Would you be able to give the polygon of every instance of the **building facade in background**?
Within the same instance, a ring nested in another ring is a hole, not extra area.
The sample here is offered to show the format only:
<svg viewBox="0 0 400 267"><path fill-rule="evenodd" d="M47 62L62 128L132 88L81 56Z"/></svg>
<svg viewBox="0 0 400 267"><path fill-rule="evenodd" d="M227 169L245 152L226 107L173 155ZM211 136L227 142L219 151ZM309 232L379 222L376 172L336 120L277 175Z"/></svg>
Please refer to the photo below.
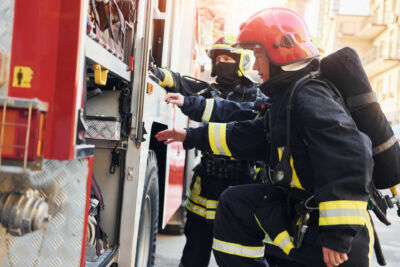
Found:
<svg viewBox="0 0 400 267"><path fill-rule="evenodd" d="M342 15L325 8L331 8L333 0L325 0L321 2L320 10L324 10L325 14L332 14L323 20L320 34L323 45L328 53L332 52L345 46L350 46L354 48L358 51L367 74L373 88L377 94L380 104L388 119L393 125L400 124L400 34L399 30L400 20L400 0L371 0L369 3L370 11L369 15Z"/></svg>
<svg viewBox="0 0 400 267"><path fill-rule="evenodd" d="M328 54L346 46L354 47L359 54L373 88L377 94L380 104L388 119L394 125L400 123L400 0L369 0L369 15L358 15L340 14L341 5L351 4L350 1L332 0L305 0L255 1L250 5L247 1L223 0L198 0L198 44L198 55L206 75L199 75L203 77L209 76L209 60L204 51L209 46L214 42L217 37L225 32L236 32L241 22L258 10L274 5L285 6L295 10L307 19L308 16L318 16L315 34L326 54ZM307 7L317 4L317 14L307 11Z"/></svg>

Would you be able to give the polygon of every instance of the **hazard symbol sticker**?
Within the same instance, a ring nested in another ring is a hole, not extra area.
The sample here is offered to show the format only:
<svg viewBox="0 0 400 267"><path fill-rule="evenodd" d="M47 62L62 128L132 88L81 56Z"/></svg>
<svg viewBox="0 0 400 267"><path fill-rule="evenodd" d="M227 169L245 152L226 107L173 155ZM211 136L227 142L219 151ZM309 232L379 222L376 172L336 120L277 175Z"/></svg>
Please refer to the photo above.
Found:
<svg viewBox="0 0 400 267"><path fill-rule="evenodd" d="M13 79L13 83L12 86L15 87L27 88L31 88L31 81L33 77L33 71L30 67L26 66L15 66L14 69Z"/></svg>

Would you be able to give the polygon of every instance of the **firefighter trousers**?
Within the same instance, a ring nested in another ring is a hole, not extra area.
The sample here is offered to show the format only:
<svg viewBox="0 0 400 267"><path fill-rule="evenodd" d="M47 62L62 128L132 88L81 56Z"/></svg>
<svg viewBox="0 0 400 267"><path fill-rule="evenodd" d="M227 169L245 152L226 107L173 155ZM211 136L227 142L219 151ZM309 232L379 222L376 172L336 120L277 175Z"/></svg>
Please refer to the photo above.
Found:
<svg viewBox="0 0 400 267"><path fill-rule="evenodd" d="M244 168L238 172L238 178L226 179L210 176L205 173L203 164L199 164L194 170L194 174L191 185L191 190L187 199L186 205L187 213L184 231L186 238L186 242L181 260L181 266L188 267L207 267L211 256L213 235L213 224L218 203L218 199L223 191L231 186L238 184L252 183L255 179L249 169Z"/></svg>
<svg viewBox="0 0 400 267"><path fill-rule="evenodd" d="M228 189L221 195L218 206L214 223L213 249L216 260L219 266L224 267L244 267L249 266L260 267L275 266L268 263L269 251L265 250L265 246L264 242L271 242L265 232L269 229L262 229L262 224L255 215L256 211L260 213L260 202L264 205L269 202L264 201L266 196L270 192L272 187L268 185L239 185ZM279 266L308 267L325 267L322 254L322 247L317 244L316 241L318 234L318 219L309 225L309 228L299 249L292 248L289 258L290 264L277 265ZM357 233L352 242L352 248L348 255L349 260L339 266L343 267L363 267L370 266L374 239L372 225L369 219L363 230Z"/></svg>

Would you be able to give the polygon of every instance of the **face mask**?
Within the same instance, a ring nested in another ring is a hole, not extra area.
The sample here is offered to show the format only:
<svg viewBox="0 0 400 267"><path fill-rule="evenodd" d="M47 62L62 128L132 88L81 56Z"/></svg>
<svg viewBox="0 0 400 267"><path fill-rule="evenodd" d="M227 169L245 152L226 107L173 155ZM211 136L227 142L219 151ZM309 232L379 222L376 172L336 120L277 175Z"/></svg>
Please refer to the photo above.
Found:
<svg viewBox="0 0 400 267"><path fill-rule="evenodd" d="M239 78L237 71L237 68L236 63L224 62L220 62L215 65L214 70L217 77L217 81L225 83L232 83L238 80Z"/></svg>

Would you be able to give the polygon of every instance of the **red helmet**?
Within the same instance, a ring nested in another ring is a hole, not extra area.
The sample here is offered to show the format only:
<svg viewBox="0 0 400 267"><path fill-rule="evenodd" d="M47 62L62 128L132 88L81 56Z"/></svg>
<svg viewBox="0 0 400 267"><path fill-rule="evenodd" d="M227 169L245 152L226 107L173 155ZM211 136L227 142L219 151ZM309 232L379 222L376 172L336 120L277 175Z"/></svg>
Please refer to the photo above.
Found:
<svg viewBox="0 0 400 267"><path fill-rule="evenodd" d="M319 56L318 49L313 45L311 36L303 18L298 14L290 9L278 7L268 8L257 13L252 16L240 26L240 30L238 38L238 42L233 46L238 48L251 49L265 47L269 61L275 65L283 66L307 59Z"/></svg>

